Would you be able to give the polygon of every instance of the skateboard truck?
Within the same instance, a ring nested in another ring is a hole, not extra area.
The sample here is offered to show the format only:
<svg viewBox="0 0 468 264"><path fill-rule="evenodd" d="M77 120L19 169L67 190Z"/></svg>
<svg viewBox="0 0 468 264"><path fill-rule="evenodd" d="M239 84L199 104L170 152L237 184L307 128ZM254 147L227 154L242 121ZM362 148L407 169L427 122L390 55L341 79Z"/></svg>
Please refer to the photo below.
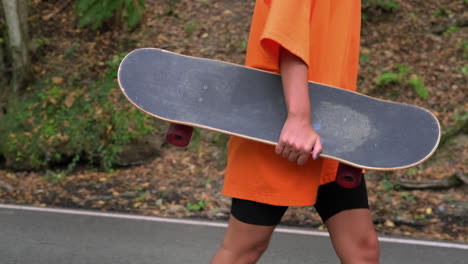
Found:
<svg viewBox="0 0 468 264"><path fill-rule="evenodd" d="M189 145L192 135L193 131L193 127L189 126L171 123L166 136L166 140L171 144L178 147L185 147Z"/></svg>
<svg viewBox="0 0 468 264"><path fill-rule="evenodd" d="M362 169L354 167L341 163L340 163L338 168L336 180L337 184L341 186L342 187L352 189L350 188L355 188L359 186L362 178Z"/></svg>

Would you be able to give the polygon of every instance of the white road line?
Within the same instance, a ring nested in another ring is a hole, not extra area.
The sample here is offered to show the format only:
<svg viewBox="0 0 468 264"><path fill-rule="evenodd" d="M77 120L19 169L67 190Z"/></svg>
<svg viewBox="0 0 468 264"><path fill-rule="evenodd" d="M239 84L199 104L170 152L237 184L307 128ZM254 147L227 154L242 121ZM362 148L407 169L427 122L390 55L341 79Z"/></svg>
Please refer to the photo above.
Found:
<svg viewBox="0 0 468 264"><path fill-rule="evenodd" d="M105 217L123 219L140 220L156 222L170 223L203 226L220 227L227 228L227 223L184 219L165 218L152 216L148 216L134 215L118 213L111 213L92 211L69 209L48 208L42 207L23 206L17 205L0 204L0 209L7 209L55 213L90 216ZM431 241L408 239L404 239L385 237L379 237L379 241L391 243L413 245L438 247L468 250L468 244L455 243ZM278 227L274 232L282 233L303 235L327 237L330 235L327 232L319 231L311 231L294 228Z"/></svg>

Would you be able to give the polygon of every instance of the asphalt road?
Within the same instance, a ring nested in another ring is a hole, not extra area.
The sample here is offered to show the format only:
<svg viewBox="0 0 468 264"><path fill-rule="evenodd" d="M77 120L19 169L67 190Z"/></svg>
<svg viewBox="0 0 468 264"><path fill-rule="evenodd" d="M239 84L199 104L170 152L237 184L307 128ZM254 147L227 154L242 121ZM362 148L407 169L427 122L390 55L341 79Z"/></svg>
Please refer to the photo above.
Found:
<svg viewBox="0 0 468 264"><path fill-rule="evenodd" d="M110 214L100 212L13 206L0 204L0 264L86 264L91 263L108 264L129 263L133 264L160 263L166 264L195 263L208 263L216 250L225 230L225 223L148 217L123 214ZM280 227L273 237L270 247L259 263L281 264L286 263L338 263L327 234L308 229ZM415 264L468 263L468 244L450 243L436 241L412 240L387 237L381 237L381 263L410 263Z"/></svg>

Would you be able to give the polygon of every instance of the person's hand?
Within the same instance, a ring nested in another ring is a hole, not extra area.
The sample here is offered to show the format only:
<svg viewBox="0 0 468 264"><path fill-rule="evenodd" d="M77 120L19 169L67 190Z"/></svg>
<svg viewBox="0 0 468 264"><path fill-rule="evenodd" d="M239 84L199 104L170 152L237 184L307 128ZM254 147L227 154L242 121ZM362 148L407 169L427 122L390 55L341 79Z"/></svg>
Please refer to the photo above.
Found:
<svg viewBox="0 0 468 264"><path fill-rule="evenodd" d="M319 134L315 130L310 123L310 119L308 118L293 116L288 116L281 133L280 138L275 150L278 155L281 155L292 162L297 162L298 165L302 165L306 163L312 153L313 160L317 159L319 154L322 150L322 146Z"/></svg>

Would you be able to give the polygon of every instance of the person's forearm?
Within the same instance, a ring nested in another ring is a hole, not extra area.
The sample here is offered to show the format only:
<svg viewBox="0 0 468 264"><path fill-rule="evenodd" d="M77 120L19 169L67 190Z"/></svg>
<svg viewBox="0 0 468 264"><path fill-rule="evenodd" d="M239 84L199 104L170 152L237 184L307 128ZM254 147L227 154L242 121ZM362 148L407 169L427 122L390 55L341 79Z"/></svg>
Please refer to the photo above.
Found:
<svg viewBox="0 0 468 264"><path fill-rule="evenodd" d="M298 166L306 163L311 154L314 159L317 159L319 154L322 150L320 135L315 131L310 122L311 118L310 102L308 84L308 67L300 58L281 48L279 61L284 93L288 114L275 150L276 153L286 158L292 162L297 162Z"/></svg>
<svg viewBox="0 0 468 264"><path fill-rule="evenodd" d="M306 64L298 57L281 47L280 48L280 56L279 60L280 72L282 79L284 94L288 112L288 117L302 118L305 120L309 121L311 116L310 109L310 104L307 73L308 75L308 69Z"/></svg>

